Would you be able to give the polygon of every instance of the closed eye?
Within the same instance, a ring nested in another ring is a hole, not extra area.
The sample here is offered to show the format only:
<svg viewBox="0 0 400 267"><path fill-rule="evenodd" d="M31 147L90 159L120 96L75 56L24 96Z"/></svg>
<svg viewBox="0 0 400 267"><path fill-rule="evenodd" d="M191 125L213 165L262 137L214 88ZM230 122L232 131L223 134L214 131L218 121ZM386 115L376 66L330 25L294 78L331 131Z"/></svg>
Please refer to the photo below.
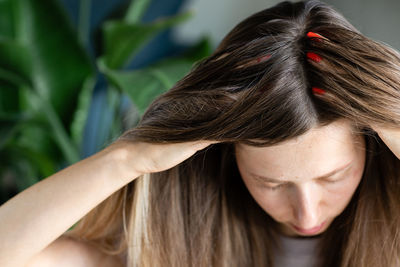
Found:
<svg viewBox="0 0 400 267"><path fill-rule="evenodd" d="M283 183L273 186L268 186L264 184L262 185L261 186L269 190L277 190L285 186L287 186L288 183Z"/></svg>
<svg viewBox="0 0 400 267"><path fill-rule="evenodd" d="M269 190L273 190L271 191L277 190L287 185L287 183L281 183L283 184L279 184L275 186L266 186L264 183L263 187L267 188ZM322 182L325 182L331 184L339 182L343 180L344 179L321 179Z"/></svg>
<svg viewBox="0 0 400 267"><path fill-rule="evenodd" d="M335 183L341 181L342 179L328 180L327 179L323 180L324 182L331 183Z"/></svg>

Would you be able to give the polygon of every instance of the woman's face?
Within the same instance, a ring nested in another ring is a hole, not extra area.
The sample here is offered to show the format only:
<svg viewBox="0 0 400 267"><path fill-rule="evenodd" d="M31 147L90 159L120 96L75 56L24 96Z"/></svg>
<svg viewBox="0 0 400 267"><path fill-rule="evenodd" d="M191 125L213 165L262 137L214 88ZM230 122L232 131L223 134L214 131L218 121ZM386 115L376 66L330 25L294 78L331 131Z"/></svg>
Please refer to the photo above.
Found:
<svg viewBox="0 0 400 267"><path fill-rule="evenodd" d="M362 178L365 162L365 141L363 135L352 135L350 122L343 120L339 120L329 125L321 128L315 128L300 137L287 141L275 146L265 147L256 147L240 144L235 146L236 161L242 178L250 193L263 210L279 223L282 233L289 236L308 236L317 235L325 231L336 217L346 208Z"/></svg>

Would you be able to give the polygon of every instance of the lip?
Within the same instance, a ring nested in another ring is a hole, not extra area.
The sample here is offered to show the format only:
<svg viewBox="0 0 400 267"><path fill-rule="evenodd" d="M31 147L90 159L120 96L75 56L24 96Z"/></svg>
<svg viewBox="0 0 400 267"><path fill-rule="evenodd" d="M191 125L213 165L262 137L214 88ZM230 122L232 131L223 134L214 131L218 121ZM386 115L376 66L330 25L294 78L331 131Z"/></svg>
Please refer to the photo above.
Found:
<svg viewBox="0 0 400 267"><path fill-rule="evenodd" d="M326 222L325 220L323 223L322 223L318 226L308 229L303 229L298 227L294 225L292 225L294 229L298 232L299 232L303 234L314 234L321 230L324 226Z"/></svg>

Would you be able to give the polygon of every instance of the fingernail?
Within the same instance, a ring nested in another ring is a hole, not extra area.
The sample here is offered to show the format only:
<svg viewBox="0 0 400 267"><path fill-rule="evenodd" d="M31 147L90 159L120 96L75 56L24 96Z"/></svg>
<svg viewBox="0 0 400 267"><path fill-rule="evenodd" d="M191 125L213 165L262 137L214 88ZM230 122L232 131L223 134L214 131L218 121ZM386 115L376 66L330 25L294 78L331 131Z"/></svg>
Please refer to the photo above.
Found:
<svg viewBox="0 0 400 267"><path fill-rule="evenodd" d="M312 89L313 93L318 95L322 95L326 93L326 91L320 88L316 87L312 87Z"/></svg>
<svg viewBox="0 0 400 267"><path fill-rule="evenodd" d="M307 58L308 58L316 62L320 62L322 59L322 57L312 52L307 52Z"/></svg>
<svg viewBox="0 0 400 267"><path fill-rule="evenodd" d="M317 33L313 32L312 33L311 31L307 33L307 37L312 38L320 38L326 40L330 40L325 37ZM319 39L315 39L318 41L319 41Z"/></svg>
<svg viewBox="0 0 400 267"><path fill-rule="evenodd" d="M270 55L266 55L264 56L263 56L259 58L257 58L257 63L261 63L259 62L264 61L270 58L272 56Z"/></svg>

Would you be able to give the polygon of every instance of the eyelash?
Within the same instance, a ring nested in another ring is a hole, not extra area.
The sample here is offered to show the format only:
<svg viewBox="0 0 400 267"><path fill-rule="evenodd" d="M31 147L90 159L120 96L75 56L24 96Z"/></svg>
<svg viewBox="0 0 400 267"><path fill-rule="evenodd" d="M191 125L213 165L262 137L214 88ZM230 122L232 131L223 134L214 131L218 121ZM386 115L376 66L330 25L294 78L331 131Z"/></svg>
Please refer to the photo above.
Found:
<svg viewBox="0 0 400 267"><path fill-rule="evenodd" d="M278 189L284 186L286 184L281 184L274 187L271 187L267 186L265 187L269 190L272 190L273 191Z"/></svg>
<svg viewBox="0 0 400 267"><path fill-rule="evenodd" d="M332 181L328 180L323 181L329 183L335 183L341 181L339 180L330 180Z"/></svg>

